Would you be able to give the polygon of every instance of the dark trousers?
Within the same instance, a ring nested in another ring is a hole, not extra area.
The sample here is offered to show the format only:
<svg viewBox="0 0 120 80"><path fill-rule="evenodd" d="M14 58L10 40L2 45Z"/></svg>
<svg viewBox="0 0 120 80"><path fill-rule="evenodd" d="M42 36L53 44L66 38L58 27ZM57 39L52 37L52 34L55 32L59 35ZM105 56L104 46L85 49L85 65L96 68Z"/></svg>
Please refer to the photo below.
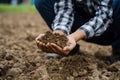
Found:
<svg viewBox="0 0 120 80"><path fill-rule="evenodd" d="M113 23L108 28L101 36L95 37L88 39L85 40L88 42L90 42L102 45L112 45L113 48L119 48L120 50L120 0L114 0L113 3L113 5L112 6L114 11L113 16ZM51 30L51 26L53 19L54 21L55 16L54 9L54 4L56 0L35 0L35 6L40 14L43 18ZM80 10L77 8L75 8L75 18L72 29L71 28L71 33L75 31L82 25L88 21L91 17L94 17L87 14L87 13L82 10Z"/></svg>

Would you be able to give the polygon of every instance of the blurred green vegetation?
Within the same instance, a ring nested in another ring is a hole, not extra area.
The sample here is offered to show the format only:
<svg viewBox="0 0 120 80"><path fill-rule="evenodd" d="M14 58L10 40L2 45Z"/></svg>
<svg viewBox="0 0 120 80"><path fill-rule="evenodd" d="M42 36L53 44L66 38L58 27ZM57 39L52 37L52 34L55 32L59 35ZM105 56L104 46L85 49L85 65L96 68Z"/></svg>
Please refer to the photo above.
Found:
<svg viewBox="0 0 120 80"><path fill-rule="evenodd" d="M34 6L32 5L14 5L4 4L0 4L0 13L36 13L37 12Z"/></svg>

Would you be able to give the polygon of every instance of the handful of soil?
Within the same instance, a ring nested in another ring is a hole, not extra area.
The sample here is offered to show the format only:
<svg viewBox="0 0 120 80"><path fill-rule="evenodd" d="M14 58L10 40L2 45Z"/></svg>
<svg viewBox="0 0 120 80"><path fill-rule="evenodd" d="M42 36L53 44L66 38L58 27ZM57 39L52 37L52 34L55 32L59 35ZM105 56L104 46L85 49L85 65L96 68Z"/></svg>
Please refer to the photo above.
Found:
<svg viewBox="0 0 120 80"><path fill-rule="evenodd" d="M66 46L67 44L68 39L67 38L65 35L61 35L57 33L54 33L54 35L51 31L47 31L45 34L45 35L38 39L40 41L46 44L49 43L54 43L61 47L62 48Z"/></svg>

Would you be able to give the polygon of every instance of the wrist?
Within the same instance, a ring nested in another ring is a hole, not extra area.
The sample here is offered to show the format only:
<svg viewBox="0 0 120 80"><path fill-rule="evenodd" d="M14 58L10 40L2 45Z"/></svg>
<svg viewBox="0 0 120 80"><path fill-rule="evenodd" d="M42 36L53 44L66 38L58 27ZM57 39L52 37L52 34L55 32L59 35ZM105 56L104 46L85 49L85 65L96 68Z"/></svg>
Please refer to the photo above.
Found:
<svg viewBox="0 0 120 80"><path fill-rule="evenodd" d="M73 37L76 42L78 42L80 40L85 39L86 35L85 32L79 29L80 30L77 30L69 36Z"/></svg>

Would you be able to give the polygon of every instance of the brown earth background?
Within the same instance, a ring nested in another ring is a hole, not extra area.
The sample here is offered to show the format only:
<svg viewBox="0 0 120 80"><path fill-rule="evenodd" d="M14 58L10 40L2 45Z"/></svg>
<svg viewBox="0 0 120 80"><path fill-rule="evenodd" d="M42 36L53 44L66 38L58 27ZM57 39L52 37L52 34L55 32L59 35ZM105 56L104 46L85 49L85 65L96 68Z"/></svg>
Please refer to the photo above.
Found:
<svg viewBox="0 0 120 80"><path fill-rule="evenodd" d="M111 55L112 49L111 51L111 46L102 46L84 42L85 41L80 41L79 43L81 46L80 50L79 55L64 57L61 59L51 59L47 60L42 57L47 53L45 53L38 49L35 42L35 38L41 33L43 33L49 30L47 26L40 16L37 14L10 14L0 13L0 80L120 80L120 62L117 62L111 65L105 60L105 56L107 56Z"/></svg>

